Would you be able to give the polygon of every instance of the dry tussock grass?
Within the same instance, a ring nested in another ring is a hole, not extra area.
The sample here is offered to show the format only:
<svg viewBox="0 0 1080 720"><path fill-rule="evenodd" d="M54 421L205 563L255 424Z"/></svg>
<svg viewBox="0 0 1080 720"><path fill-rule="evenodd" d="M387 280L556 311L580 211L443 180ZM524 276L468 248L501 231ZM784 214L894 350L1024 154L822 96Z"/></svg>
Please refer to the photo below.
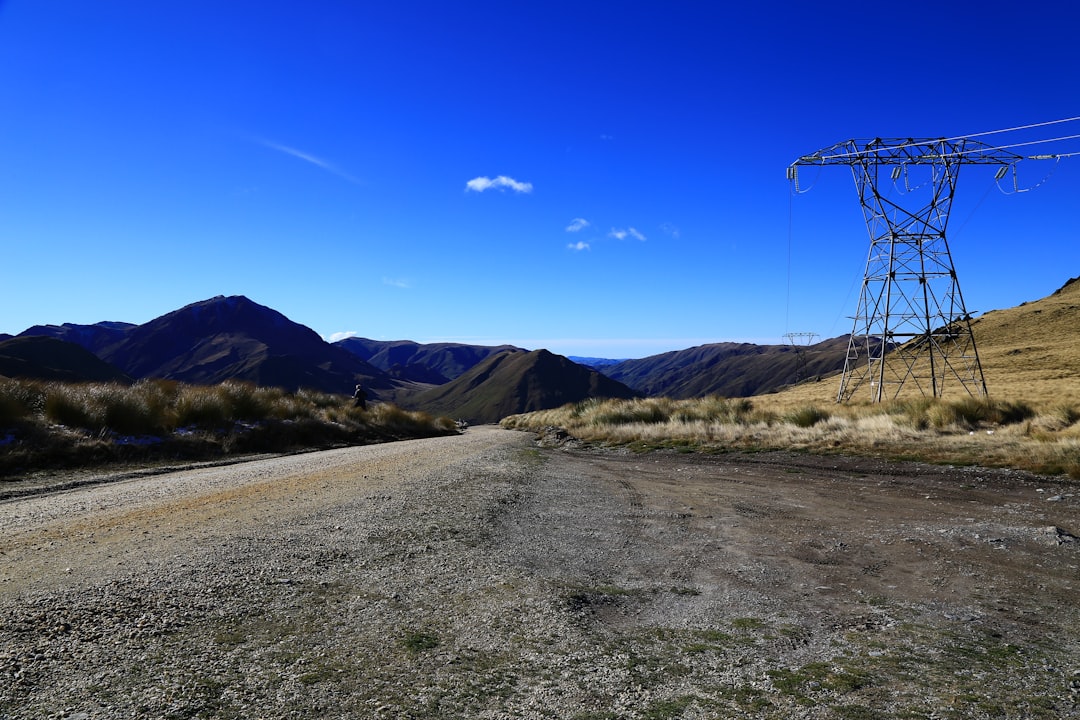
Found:
<svg viewBox="0 0 1080 720"><path fill-rule="evenodd" d="M292 392L232 380L213 386L188 385L171 381L145 380L130 386L104 383L64 383L0 378L0 474L48 465L74 465L175 456L214 457L223 453L275 452L457 433L453 420L386 404L375 404L366 409L355 407L350 397L307 390Z"/></svg>
<svg viewBox="0 0 1080 720"><path fill-rule="evenodd" d="M1066 473L1080 480L1080 408L1059 403L1042 415L1021 404L985 402L968 398L953 402L926 399L870 405L841 406L834 403L823 407L805 403L782 414L746 399L729 400L712 397L699 400L644 399L632 400L590 400L556 409L512 416L503 420L503 427L540 431L546 427L561 427L583 441L609 445L627 445L645 448L690 447L707 451L729 449L771 449L868 454L952 464L1010 467L1048 474Z"/></svg>

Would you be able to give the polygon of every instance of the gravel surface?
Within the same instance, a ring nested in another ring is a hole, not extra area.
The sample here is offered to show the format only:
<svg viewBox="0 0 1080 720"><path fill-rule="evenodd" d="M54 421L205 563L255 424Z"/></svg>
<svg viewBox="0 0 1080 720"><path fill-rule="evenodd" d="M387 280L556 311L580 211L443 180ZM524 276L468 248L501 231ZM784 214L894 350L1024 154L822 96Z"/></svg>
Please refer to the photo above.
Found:
<svg viewBox="0 0 1080 720"><path fill-rule="evenodd" d="M103 482L0 501L0 718L742 718L945 718L1080 717L1080 494L1074 484L1010 473L771 454L711 456L538 449L531 435L481 426L458 436L337 450Z"/></svg>

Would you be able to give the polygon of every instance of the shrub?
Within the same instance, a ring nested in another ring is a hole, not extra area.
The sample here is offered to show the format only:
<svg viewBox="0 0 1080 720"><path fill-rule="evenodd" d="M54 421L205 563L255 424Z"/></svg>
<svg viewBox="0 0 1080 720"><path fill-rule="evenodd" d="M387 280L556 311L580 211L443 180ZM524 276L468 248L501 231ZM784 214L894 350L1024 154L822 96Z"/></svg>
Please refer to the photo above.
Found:
<svg viewBox="0 0 1080 720"><path fill-rule="evenodd" d="M28 418L41 411L44 407L45 395L39 383L25 381L2 379L0 383L0 422L5 423Z"/></svg>
<svg viewBox="0 0 1080 720"><path fill-rule="evenodd" d="M1051 414L1060 419L1064 428L1074 424L1080 420L1080 410L1076 406L1065 404L1060 404L1051 409Z"/></svg>
<svg viewBox="0 0 1080 720"><path fill-rule="evenodd" d="M161 429L161 424L147 401L147 395L135 390L116 385L100 385L90 387L91 410L98 429L102 430L107 429L123 434L141 434L154 432Z"/></svg>
<svg viewBox="0 0 1080 720"><path fill-rule="evenodd" d="M592 425L614 425L639 423L648 424L656 424L666 422L670 415L670 401L665 402L666 399L659 399L610 401L594 408L589 419Z"/></svg>
<svg viewBox="0 0 1080 720"><path fill-rule="evenodd" d="M998 402L993 404L991 415L994 421L1001 424L1014 424L1026 421L1034 417L1036 413L1031 406L1025 403L1019 402L1006 401L1004 402Z"/></svg>
<svg viewBox="0 0 1080 720"><path fill-rule="evenodd" d="M89 400L85 385L67 385L59 383L50 383L47 387L43 411L47 420L57 424L88 429L94 429L96 424L91 413Z"/></svg>
<svg viewBox="0 0 1080 720"><path fill-rule="evenodd" d="M426 412L404 410L394 405L382 403L374 406L369 414L374 424L380 426L389 432L397 434L410 434L429 435L433 433L435 426L434 418Z"/></svg>
<svg viewBox="0 0 1080 720"><path fill-rule="evenodd" d="M207 428L220 428L230 424L232 417L231 412L226 399L213 388L204 386L184 386L180 392L175 405L176 421L178 426L195 426Z"/></svg>
<svg viewBox="0 0 1080 720"><path fill-rule="evenodd" d="M830 415L829 413L815 406L807 405L796 409L784 417L786 421L798 427L805 428L812 427L818 423L829 419Z"/></svg>

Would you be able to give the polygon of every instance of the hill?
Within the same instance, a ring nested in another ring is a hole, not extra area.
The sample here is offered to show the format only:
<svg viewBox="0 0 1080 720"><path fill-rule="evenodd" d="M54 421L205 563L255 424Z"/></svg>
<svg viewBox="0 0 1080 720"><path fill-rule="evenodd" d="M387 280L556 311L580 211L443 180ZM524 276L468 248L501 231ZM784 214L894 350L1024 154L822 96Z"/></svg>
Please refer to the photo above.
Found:
<svg viewBox="0 0 1080 720"><path fill-rule="evenodd" d="M744 397L770 392L803 379L842 370L848 342L847 335L804 347L789 345L760 345L745 343L725 343L709 344L638 359L628 360L597 368L604 374L648 396L663 396L682 399L716 394L727 397Z"/></svg>
<svg viewBox="0 0 1080 720"><path fill-rule="evenodd" d="M990 311L973 320L972 328L989 394L992 399L1025 403L1044 409L1066 404L1080 404L1080 278L1073 278L1049 296L1011 308ZM839 386L839 372L821 382L806 384L769 396L768 403L781 407L789 407L810 402L821 404L834 402ZM946 394L946 398L956 399L964 395Z"/></svg>
<svg viewBox="0 0 1080 720"><path fill-rule="evenodd" d="M588 368L576 364L564 357L544 351L508 350L490 357L449 383L418 393L408 400L410 406L437 414L445 414L475 423L495 422L508 415L556 407L594 397L623 398L635 397L637 393L624 385Z"/></svg>
<svg viewBox="0 0 1080 720"><path fill-rule="evenodd" d="M105 321L89 325L83 325L67 323L60 325L42 325L34 326L20 333L18 337L41 336L51 337L76 344L99 356L102 351L122 341L128 332L137 326L133 324L124 322Z"/></svg>
<svg viewBox="0 0 1080 720"><path fill-rule="evenodd" d="M458 377L487 358L505 351L521 349L510 345L482 346L454 343L436 343L422 344L408 340L382 341L353 337L339 341L334 344L351 352L376 367L399 379L432 384L442 384Z"/></svg>
<svg viewBox="0 0 1080 720"><path fill-rule="evenodd" d="M46 336L22 336L0 341L0 375L8 377L70 382L110 382L129 383L133 380L117 368L105 362L80 345Z"/></svg>

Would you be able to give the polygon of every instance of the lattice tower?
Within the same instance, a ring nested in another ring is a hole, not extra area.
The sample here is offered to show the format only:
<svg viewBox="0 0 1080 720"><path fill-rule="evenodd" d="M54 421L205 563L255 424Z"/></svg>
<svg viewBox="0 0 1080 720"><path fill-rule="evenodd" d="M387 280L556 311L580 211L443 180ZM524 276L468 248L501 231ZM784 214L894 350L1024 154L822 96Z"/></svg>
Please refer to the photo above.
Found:
<svg viewBox="0 0 1080 720"><path fill-rule="evenodd" d="M987 391L968 312L965 306L946 233L960 166L964 164L998 165L997 179L1023 157L967 138L953 139L879 139L846 141L800 158L788 168L788 178L797 184L799 166L850 165L871 241L837 402L848 402L862 388L868 388L871 402L895 399L906 386L915 386L924 396L941 397L952 383L974 396L986 397ZM909 187L908 166L928 166L929 179L922 188ZM896 198L885 196L880 190L902 179L907 189ZM918 204L928 191L930 201Z"/></svg>

